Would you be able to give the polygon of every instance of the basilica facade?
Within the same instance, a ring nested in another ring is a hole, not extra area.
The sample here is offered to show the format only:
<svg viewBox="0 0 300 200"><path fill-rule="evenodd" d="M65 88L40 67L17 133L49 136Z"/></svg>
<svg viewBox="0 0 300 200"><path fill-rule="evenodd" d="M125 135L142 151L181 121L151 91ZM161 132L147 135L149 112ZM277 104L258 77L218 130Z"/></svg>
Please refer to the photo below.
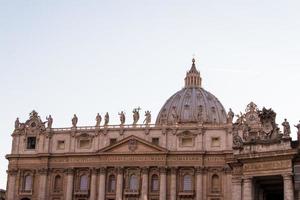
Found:
<svg viewBox="0 0 300 200"><path fill-rule="evenodd" d="M31 112L28 120L22 123L17 119L15 123L15 129L12 134L12 146L11 153L5 157L9 160L6 200L289 200L300 199L299 193L300 183L300 167L298 141L292 141L290 135L290 125L286 119L282 124L282 132L276 122L276 114L272 109L260 108L252 102L245 106L245 112L235 116L231 108L227 111L216 97L202 87L202 79L193 59L192 66L186 75L184 87L169 98L162 107L154 123L152 123L151 112L147 110L142 120L140 108L133 109L133 124L127 124L124 112L119 112L120 124L111 126L108 112L103 118L98 114L96 118L95 126L77 126L78 117L74 115L72 121L72 126L65 128L52 128L53 119L50 115L44 122L35 110ZM300 131L300 125L296 126Z"/></svg>

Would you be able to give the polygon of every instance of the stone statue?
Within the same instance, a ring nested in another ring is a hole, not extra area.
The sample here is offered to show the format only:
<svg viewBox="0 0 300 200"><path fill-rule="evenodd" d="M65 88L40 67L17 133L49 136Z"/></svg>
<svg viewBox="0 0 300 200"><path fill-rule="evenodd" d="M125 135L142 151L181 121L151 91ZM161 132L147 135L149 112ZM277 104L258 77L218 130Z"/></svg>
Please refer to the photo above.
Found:
<svg viewBox="0 0 300 200"><path fill-rule="evenodd" d="M138 121L140 116L139 115L139 110L141 110L139 107L137 109L136 107L133 111L133 123L134 125L137 124Z"/></svg>
<svg viewBox="0 0 300 200"><path fill-rule="evenodd" d="M78 119L75 113L72 119L72 126L75 127L76 127L78 122Z"/></svg>
<svg viewBox="0 0 300 200"><path fill-rule="evenodd" d="M52 127L53 121L53 119L50 114L47 118L46 116L47 124L47 128L51 129Z"/></svg>
<svg viewBox="0 0 300 200"><path fill-rule="evenodd" d="M102 118L100 114L98 113L97 112L96 121L96 125L94 126L99 127L102 120Z"/></svg>
<svg viewBox="0 0 300 200"><path fill-rule="evenodd" d="M18 130L20 126L19 118L16 118L15 123L15 130Z"/></svg>
<svg viewBox="0 0 300 200"><path fill-rule="evenodd" d="M238 126L236 123L233 128L234 129L233 132L233 146L234 148L238 148L239 149L243 147L243 141L241 137L239 136L238 131Z"/></svg>
<svg viewBox="0 0 300 200"><path fill-rule="evenodd" d="M125 121L125 114L122 110L121 113L118 113L120 117L120 121L121 125L124 125Z"/></svg>
<svg viewBox="0 0 300 200"><path fill-rule="evenodd" d="M297 134L298 141L300 141L300 120L299 123L297 125L293 125L298 129Z"/></svg>
<svg viewBox="0 0 300 200"><path fill-rule="evenodd" d="M240 112L240 115L236 115L237 119L235 123L239 125L240 125L244 124L245 120L245 115Z"/></svg>
<svg viewBox="0 0 300 200"><path fill-rule="evenodd" d="M143 122L143 123L148 124L152 123L151 122L151 112L149 111L145 111L145 118Z"/></svg>
<svg viewBox="0 0 300 200"><path fill-rule="evenodd" d="M171 121L170 119L171 124L177 124L178 122L178 115L176 111L176 107L174 105L171 112Z"/></svg>
<svg viewBox="0 0 300 200"><path fill-rule="evenodd" d="M104 121L104 125L107 126L109 122L109 116L108 112L106 112Z"/></svg>
<svg viewBox="0 0 300 200"><path fill-rule="evenodd" d="M287 136L287 138L290 134L291 133L289 121L288 123L287 119L284 119L284 122L282 124L283 128L283 132L284 136Z"/></svg>
<svg viewBox="0 0 300 200"><path fill-rule="evenodd" d="M228 114L227 115L227 123L232 123L234 117L234 113L230 107Z"/></svg>

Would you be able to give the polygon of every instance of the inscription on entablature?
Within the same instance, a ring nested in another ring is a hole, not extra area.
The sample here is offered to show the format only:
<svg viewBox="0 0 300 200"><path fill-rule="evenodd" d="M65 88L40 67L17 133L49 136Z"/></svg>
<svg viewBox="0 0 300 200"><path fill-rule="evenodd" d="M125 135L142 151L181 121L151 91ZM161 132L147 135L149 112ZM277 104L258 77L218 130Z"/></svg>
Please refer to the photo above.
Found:
<svg viewBox="0 0 300 200"><path fill-rule="evenodd" d="M53 158L51 159L51 163L95 163L95 162L99 163L122 162L127 162L125 161L132 162L132 161L139 162L151 162L164 161L166 160L165 156L152 155L142 156L135 156L119 155L117 156L112 155L108 156L91 157L87 158L85 157L65 158Z"/></svg>
<svg viewBox="0 0 300 200"><path fill-rule="evenodd" d="M195 161L197 162L202 161L202 157L198 156L199 155L194 156L178 155L174 156L172 156L168 157L168 161Z"/></svg>
<svg viewBox="0 0 300 200"><path fill-rule="evenodd" d="M201 157L197 155L191 156L190 154L189 156L185 155L173 155L168 157L168 164L170 165L175 164L179 165L177 164L186 165L202 165L202 157Z"/></svg>
<svg viewBox="0 0 300 200"><path fill-rule="evenodd" d="M206 165L213 164L220 164L225 162L225 158L224 157L216 156L208 156L210 157L206 157L205 156L204 161Z"/></svg>
<svg viewBox="0 0 300 200"><path fill-rule="evenodd" d="M280 161L272 161L266 162L250 163L244 164L243 169L243 171L247 171L245 172L252 171L260 171L264 170L264 171L268 170L272 170L283 169L291 168L291 161L289 160L282 160Z"/></svg>

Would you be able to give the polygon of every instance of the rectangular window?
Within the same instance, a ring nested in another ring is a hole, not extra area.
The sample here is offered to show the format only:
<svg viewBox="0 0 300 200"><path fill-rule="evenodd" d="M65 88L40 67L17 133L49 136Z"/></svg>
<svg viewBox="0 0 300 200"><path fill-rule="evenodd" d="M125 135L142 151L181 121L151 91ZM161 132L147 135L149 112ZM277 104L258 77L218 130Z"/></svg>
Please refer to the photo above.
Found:
<svg viewBox="0 0 300 200"><path fill-rule="evenodd" d="M211 140L211 147L220 147L220 138L218 137L212 137Z"/></svg>
<svg viewBox="0 0 300 200"><path fill-rule="evenodd" d="M90 148L90 139L81 139L79 142L79 147L82 148Z"/></svg>
<svg viewBox="0 0 300 200"><path fill-rule="evenodd" d="M36 137L27 137L27 149L35 149L36 147Z"/></svg>
<svg viewBox="0 0 300 200"><path fill-rule="evenodd" d="M65 149L65 141L63 140L58 140L57 143L57 148L58 150L62 150Z"/></svg>
<svg viewBox="0 0 300 200"><path fill-rule="evenodd" d="M157 145L159 145L159 138L152 138L152 144Z"/></svg>
<svg viewBox="0 0 300 200"><path fill-rule="evenodd" d="M117 143L117 139L115 138L110 138L110 145L116 144Z"/></svg>
<svg viewBox="0 0 300 200"><path fill-rule="evenodd" d="M192 147L193 145L193 138L181 138L181 145L184 147Z"/></svg>

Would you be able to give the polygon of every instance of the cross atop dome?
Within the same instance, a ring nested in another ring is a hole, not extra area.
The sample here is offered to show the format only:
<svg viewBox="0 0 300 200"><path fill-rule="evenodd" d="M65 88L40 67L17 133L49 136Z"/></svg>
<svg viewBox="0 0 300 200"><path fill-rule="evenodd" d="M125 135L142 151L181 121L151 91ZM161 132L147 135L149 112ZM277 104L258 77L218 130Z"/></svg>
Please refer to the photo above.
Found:
<svg viewBox="0 0 300 200"><path fill-rule="evenodd" d="M192 65L190 70L186 73L185 82L185 86L186 88L191 87L201 87L202 79L200 75L200 73L196 68L195 62L195 58L193 58L192 61Z"/></svg>

